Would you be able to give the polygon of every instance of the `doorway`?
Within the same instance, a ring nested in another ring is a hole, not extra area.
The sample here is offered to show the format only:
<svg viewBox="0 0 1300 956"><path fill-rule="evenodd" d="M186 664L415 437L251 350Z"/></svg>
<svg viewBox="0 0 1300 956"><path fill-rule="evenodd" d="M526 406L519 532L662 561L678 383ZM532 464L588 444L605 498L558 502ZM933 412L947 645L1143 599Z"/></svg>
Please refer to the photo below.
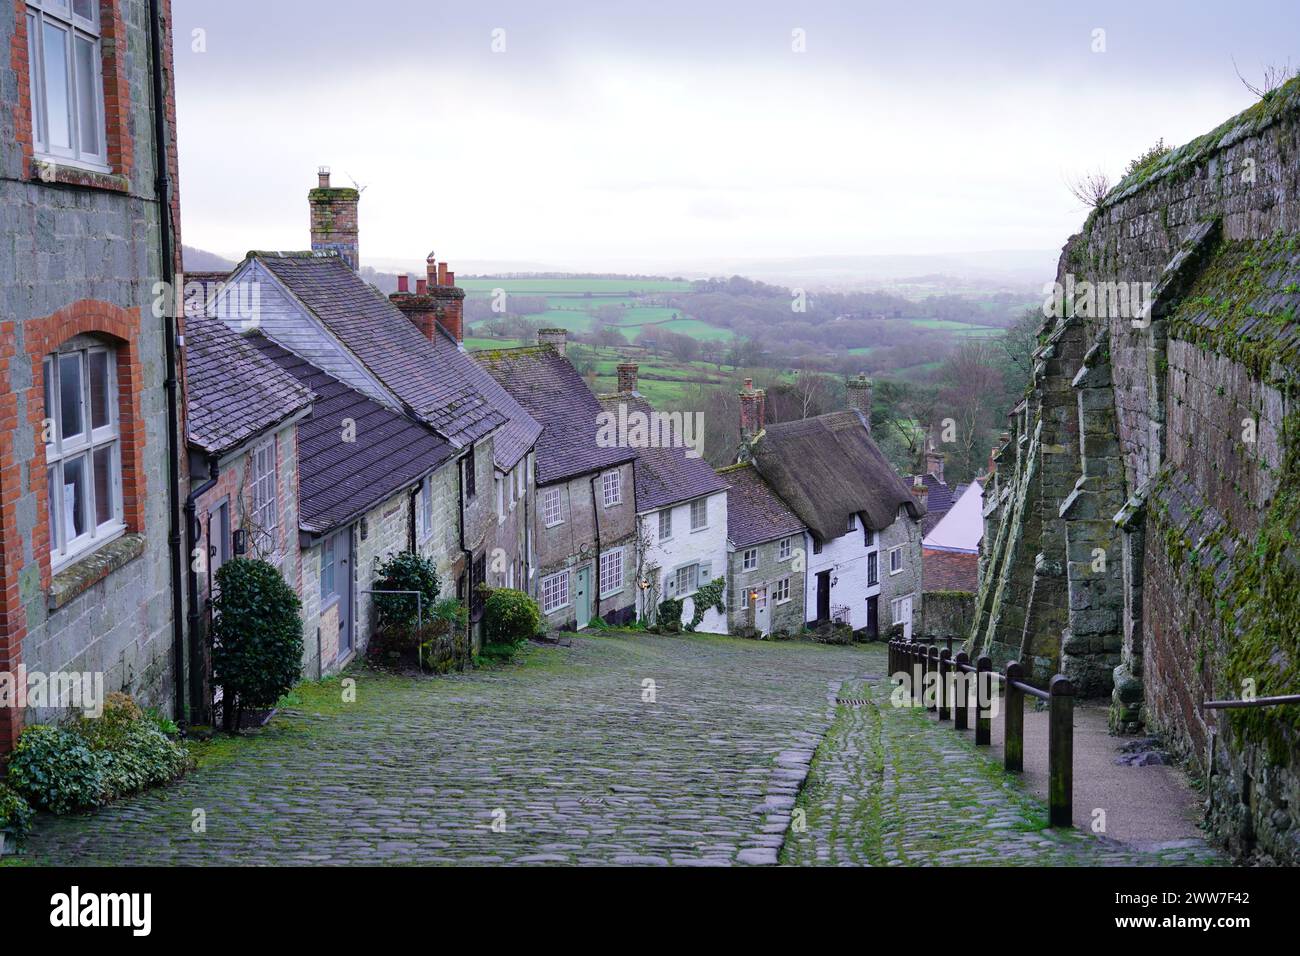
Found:
<svg viewBox="0 0 1300 956"><path fill-rule="evenodd" d="M342 660L352 653L354 647L353 586L351 567L352 536L351 529L346 529L326 538L322 560L329 573L329 586L337 600L338 628L338 659Z"/></svg>
<svg viewBox="0 0 1300 956"><path fill-rule="evenodd" d="M831 595L831 570L818 572L816 578L817 583L816 590L816 623L830 621Z"/></svg>
<svg viewBox="0 0 1300 956"><path fill-rule="evenodd" d="M576 629L581 630L587 627L592 615L590 582L591 574L591 565L585 565L577 570L576 576L574 600L576 623Z"/></svg>

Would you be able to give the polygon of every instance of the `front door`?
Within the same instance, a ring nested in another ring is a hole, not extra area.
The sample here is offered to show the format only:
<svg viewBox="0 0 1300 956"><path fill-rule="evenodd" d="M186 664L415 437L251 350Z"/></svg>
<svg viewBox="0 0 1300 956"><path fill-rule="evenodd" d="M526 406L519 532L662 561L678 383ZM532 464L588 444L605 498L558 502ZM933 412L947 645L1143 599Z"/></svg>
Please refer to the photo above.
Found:
<svg viewBox="0 0 1300 956"><path fill-rule="evenodd" d="M878 639L879 635L878 606L879 598L875 594L867 599L867 625L866 630L869 638L873 640Z"/></svg>
<svg viewBox="0 0 1300 956"><path fill-rule="evenodd" d="M576 572L574 600L576 627L580 630L586 627L592 616L591 593L590 585L591 573L591 565L585 565Z"/></svg>
<svg viewBox="0 0 1300 956"><path fill-rule="evenodd" d="M816 611L817 609L816 620L820 622L830 621L831 596L831 571L827 570L817 573Z"/></svg>
<svg viewBox="0 0 1300 956"><path fill-rule="evenodd" d="M894 621L903 624L904 631L903 638L910 641L912 634L912 597L908 596L897 600L895 604L896 611Z"/></svg>
<svg viewBox="0 0 1300 956"><path fill-rule="evenodd" d="M352 541L351 530L347 529L336 534L327 540L325 547L330 551L334 565L334 588L338 598L337 608L339 627L338 658L346 658L352 651L354 646L353 597L353 581L352 577L351 548Z"/></svg>
<svg viewBox="0 0 1300 956"><path fill-rule="evenodd" d="M751 598L754 603L754 626L759 633L765 635L770 633L770 610L768 600L768 592L766 587L757 587L751 593Z"/></svg>

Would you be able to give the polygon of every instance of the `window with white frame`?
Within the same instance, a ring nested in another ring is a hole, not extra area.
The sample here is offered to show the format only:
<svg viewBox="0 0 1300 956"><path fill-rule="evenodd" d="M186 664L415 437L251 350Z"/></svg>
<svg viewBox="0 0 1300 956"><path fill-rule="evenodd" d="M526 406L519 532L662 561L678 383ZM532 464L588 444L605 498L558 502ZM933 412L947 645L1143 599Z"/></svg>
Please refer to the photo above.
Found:
<svg viewBox="0 0 1300 956"><path fill-rule="evenodd" d="M706 529L708 524L707 499L699 499L691 503L691 528L693 532Z"/></svg>
<svg viewBox="0 0 1300 956"><path fill-rule="evenodd" d="M677 569L666 576L665 586L666 596L674 598L682 598L692 594L698 589L699 571L699 565L692 564Z"/></svg>
<svg viewBox="0 0 1300 956"><path fill-rule="evenodd" d="M331 536L322 543L321 554L320 599L323 606L337 595L336 579L337 559L335 545L336 537Z"/></svg>
<svg viewBox="0 0 1300 956"><path fill-rule="evenodd" d="M123 530L121 458L115 350L106 346L65 349L43 360L47 481L51 563L55 571Z"/></svg>
<svg viewBox="0 0 1300 956"><path fill-rule="evenodd" d="M789 559L792 554L792 538L786 538L779 541L778 554L778 559L783 561Z"/></svg>
<svg viewBox="0 0 1300 956"><path fill-rule="evenodd" d="M541 584L542 608L543 613L551 613L569 605L569 574L567 570L542 578Z"/></svg>
<svg viewBox="0 0 1300 956"><path fill-rule="evenodd" d="M768 604L768 591L764 588L758 588L752 591L755 609L758 611L766 611Z"/></svg>
<svg viewBox="0 0 1300 956"><path fill-rule="evenodd" d="M744 551L742 557L742 571L747 572L755 570L758 566L758 548L752 548Z"/></svg>
<svg viewBox="0 0 1300 956"><path fill-rule="evenodd" d="M662 510L658 514L658 519L659 539L662 541L671 539L673 534L672 525L672 508L667 508Z"/></svg>
<svg viewBox="0 0 1300 956"><path fill-rule="evenodd" d="M562 496L560 489L547 489L543 495L543 517L546 527L553 527L563 523Z"/></svg>
<svg viewBox="0 0 1300 956"><path fill-rule="evenodd" d="M772 586L772 595L773 601L777 604L782 604L790 601L790 578L786 577L779 580Z"/></svg>
<svg viewBox="0 0 1300 956"><path fill-rule="evenodd" d="M622 591L624 584L624 548L619 548L601 554L599 571L600 577L600 592L602 597Z"/></svg>
<svg viewBox="0 0 1300 956"><path fill-rule="evenodd" d="M433 499L432 476L426 476L422 481L417 495L418 499L416 513L417 539L423 541L431 535L433 530Z"/></svg>
<svg viewBox="0 0 1300 956"><path fill-rule="evenodd" d="M893 574L903 571L903 551L902 547L897 547L889 551L890 565L890 573Z"/></svg>
<svg viewBox="0 0 1300 956"><path fill-rule="evenodd" d="M615 506L622 502L621 491L621 474L617 469L603 473L602 478L603 499L605 507Z"/></svg>
<svg viewBox="0 0 1300 956"><path fill-rule="evenodd" d="M274 562L278 547L278 504L277 495L276 448L275 441L271 440L256 448L252 454L252 508L251 519L258 553Z"/></svg>
<svg viewBox="0 0 1300 956"><path fill-rule="evenodd" d="M107 170L99 0L27 0L26 15L33 144L37 154Z"/></svg>

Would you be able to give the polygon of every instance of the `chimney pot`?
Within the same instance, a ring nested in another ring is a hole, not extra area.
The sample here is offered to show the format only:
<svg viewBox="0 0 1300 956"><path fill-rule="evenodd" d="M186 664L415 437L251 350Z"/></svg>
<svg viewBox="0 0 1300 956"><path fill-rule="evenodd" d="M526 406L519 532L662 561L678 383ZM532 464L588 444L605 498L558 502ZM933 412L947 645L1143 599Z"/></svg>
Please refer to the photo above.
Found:
<svg viewBox="0 0 1300 956"><path fill-rule="evenodd" d="M447 286L455 286L455 276L454 272L448 271L446 275L447 277Z"/></svg>
<svg viewBox="0 0 1300 956"><path fill-rule="evenodd" d="M320 188L330 188L331 174L331 169L327 166L321 166L318 170L318 183Z"/></svg>
<svg viewBox="0 0 1300 956"><path fill-rule="evenodd" d="M398 276L398 292L402 294L409 294L409 277L404 274Z"/></svg>
<svg viewBox="0 0 1300 956"><path fill-rule="evenodd" d="M319 254L334 252L355 272L359 269L359 221L358 217L359 193L356 189L336 189L330 187L329 167L321 167L318 172L319 187L309 193L311 242L312 251Z"/></svg>
<svg viewBox="0 0 1300 956"><path fill-rule="evenodd" d="M418 278L416 284L417 294L421 296L427 295L427 289L428 287L427 280L423 278Z"/></svg>
<svg viewBox="0 0 1300 956"><path fill-rule="evenodd" d="M618 378L618 393L623 394L630 394L637 391L639 367L637 363L620 363L617 368Z"/></svg>
<svg viewBox="0 0 1300 956"><path fill-rule="evenodd" d="M437 268L437 285L445 287L450 284L447 280L448 273L447 268L448 264L445 262L439 262Z"/></svg>

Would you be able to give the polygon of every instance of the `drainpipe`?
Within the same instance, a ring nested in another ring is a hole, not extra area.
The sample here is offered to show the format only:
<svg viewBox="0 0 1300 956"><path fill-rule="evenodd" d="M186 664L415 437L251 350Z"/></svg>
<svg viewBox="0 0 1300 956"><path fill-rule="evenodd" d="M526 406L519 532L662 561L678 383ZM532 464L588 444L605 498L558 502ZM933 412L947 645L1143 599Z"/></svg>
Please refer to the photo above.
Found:
<svg viewBox="0 0 1300 956"><path fill-rule="evenodd" d="M175 689L175 721L184 728L186 721L185 645L180 515L180 454L179 441L180 421L177 370L178 365L176 319L166 307L163 318L166 370L169 506L169 545L170 549ZM169 290L174 288L176 275L173 224L171 220L172 184L169 171L167 116L163 64L165 46L159 0L149 0L150 29L150 55L152 63L152 106L154 115L155 187L160 229L161 277Z"/></svg>
<svg viewBox="0 0 1300 956"><path fill-rule="evenodd" d="M188 618L188 632L191 638L190 685L191 714L197 723L210 723L207 709L210 698L206 688L207 666L207 656L200 653L200 648L206 646L206 636L202 644L198 639L200 619L201 618L197 572L192 559L188 564L187 576L189 605ZM197 516L197 501L216 485L220 473L218 459L211 455L208 459L209 478L200 485L192 489L186 499L184 507L186 536L186 554L192 556L198 545L199 531Z"/></svg>
<svg viewBox="0 0 1300 956"><path fill-rule="evenodd" d="M416 497L420 486L417 485L416 489L413 489L408 497L408 548L411 553L417 553L416 516L417 512L416 503Z"/></svg>
<svg viewBox="0 0 1300 956"><path fill-rule="evenodd" d="M601 475L597 474L590 479L591 492L592 494L596 552L593 571L594 589L593 603L596 618L601 617L600 596L601 592L600 569L601 541L599 510L599 503L597 499L596 482ZM580 626L585 626L585 622L580 622Z"/></svg>
<svg viewBox="0 0 1300 956"><path fill-rule="evenodd" d="M459 545L465 565L466 596L467 610L473 608L473 555L466 547L465 519L466 515L463 472L466 457L458 458L457 476L459 515ZM472 613L467 615L467 652L472 649L473 631Z"/></svg>

